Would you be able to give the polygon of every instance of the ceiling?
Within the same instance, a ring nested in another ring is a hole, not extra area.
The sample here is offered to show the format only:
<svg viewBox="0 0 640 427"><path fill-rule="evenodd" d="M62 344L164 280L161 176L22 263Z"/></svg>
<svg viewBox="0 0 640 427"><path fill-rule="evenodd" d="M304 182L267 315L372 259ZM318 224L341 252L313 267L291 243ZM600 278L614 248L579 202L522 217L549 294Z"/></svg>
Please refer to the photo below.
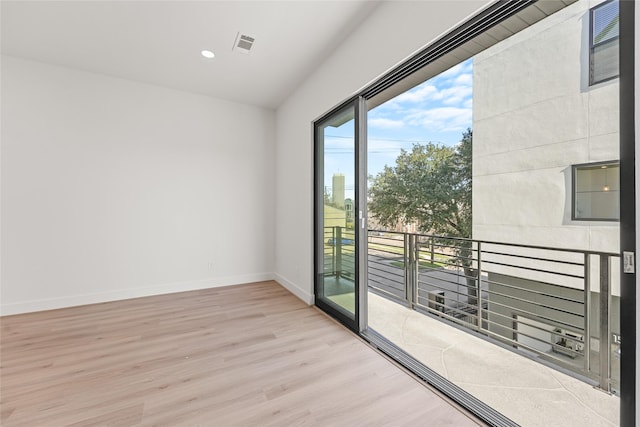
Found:
<svg viewBox="0 0 640 427"><path fill-rule="evenodd" d="M157 85L263 107L276 108L380 3L366 0L344 1L43 1L3 1L1 5L1 52L5 54ZM254 37L255 41L249 55L231 50L238 32ZM199 54L204 48L213 51L217 57L208 60Z"/></svg>

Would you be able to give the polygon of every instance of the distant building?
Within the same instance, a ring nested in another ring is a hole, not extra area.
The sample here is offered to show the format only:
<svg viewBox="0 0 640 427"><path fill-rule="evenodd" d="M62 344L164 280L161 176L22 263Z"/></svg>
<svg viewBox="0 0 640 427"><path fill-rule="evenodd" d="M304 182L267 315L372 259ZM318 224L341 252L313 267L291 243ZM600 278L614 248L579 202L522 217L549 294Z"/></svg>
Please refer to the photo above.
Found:
<svg viewBox="0 0 640 427"><path fill-rule="evenodd" d="M344 200L344 205L346 218L346 222L349 224L353 223L355 218L354 208L354 204L352 199L348 198Z"/></svg>
<svg viewBox="0 0 640 427"><path fill-rule="evenodd" d="M340 209L344 209L345 205L345 178L344 174L334 173L332 180L332 200L333 206Z"/></svg>

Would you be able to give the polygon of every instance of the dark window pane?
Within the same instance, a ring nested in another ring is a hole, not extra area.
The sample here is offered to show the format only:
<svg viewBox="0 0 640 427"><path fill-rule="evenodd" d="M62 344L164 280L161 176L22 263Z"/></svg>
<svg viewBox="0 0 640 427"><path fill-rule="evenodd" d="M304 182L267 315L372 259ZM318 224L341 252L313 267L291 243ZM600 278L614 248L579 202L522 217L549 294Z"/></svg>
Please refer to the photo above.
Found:
<svg viewBox="0 0 640 427"><path fill-rule="evenodd" d="M610 42L593 48L592 54L591 75L591 82L592 84L612 78L613 78L619 75L619 62L618 39Z"/></svg>
<svg viewBox="0 0 640 427"><path fill-rule="evenodd" d="M610 220L615 221L619 220L619 164L602 164L591 166L576 166L574 176L575 181L574 186L574 198L573 215L575 220Z"/></svg>

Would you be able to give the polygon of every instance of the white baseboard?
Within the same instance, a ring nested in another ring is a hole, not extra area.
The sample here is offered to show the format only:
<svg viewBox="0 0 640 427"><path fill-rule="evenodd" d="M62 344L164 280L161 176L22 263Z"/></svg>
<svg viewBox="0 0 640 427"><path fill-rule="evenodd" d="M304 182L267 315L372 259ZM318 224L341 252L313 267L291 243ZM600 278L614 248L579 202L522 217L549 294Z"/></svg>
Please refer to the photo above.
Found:
<svg viewBox="0 0 640 427"><path fill-rule="evenodd" d="M290 292L300 299L308 305L312 305L315 303L314 299L314 295L301 288L281 275L276 273L275 276L275 280Z"/></svg>
<svg viewBox="0 0 640 427"><path fill-rule="evenodd" d="M252 274L181 282L176 282L142 287L114 290L114 291L75 295L53 298L25 301L0 305L0 315L2 316L48 310L91 304L164 294L219 287L271 280L276 279L273 273Z"/></svg>

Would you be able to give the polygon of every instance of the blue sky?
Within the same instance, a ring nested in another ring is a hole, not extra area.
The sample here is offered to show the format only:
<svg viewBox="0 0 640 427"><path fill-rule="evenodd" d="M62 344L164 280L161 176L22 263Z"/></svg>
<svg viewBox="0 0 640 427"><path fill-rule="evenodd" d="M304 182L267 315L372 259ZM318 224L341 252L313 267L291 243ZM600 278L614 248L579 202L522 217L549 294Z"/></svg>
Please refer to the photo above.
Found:
<svg viewBox="0 0 640 427"><path fill-rule="evenodd" d="M385 165L393 166L401 149L411 149L414 143L425 143L430 142L452 146L459 142L464 131L472 126L472 59L469 59L375 108L368 112L368 175L375 175L381 171ZM353 163L353 120L338 128L327 128L325 135L325 185L331 187L333 173L344 173L346 181L346 197L353 197L354 178Z"/></svg>

